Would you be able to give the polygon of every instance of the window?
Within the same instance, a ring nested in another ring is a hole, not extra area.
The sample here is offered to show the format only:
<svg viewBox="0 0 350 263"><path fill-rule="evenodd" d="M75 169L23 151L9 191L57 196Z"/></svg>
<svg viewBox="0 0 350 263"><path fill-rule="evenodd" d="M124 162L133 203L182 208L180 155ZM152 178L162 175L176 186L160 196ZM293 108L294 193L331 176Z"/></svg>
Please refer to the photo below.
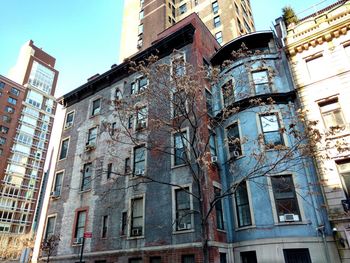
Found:
<svg viewBox="0 0 350 263"><path fill-rule="evenodd" d="M143 39L141 35L140 34L137 44L137 48L141 48L143 44Z"/></svg>
<svg viewBox="0 0 350 263"><path fill-rule="evenodd" d="M184 91L176 91L178 92L174 92L172 96L172 100L171 105L173 109L173 116L174 118L187 115L187 100L186 95Z"/></svg>
<svg viewBox="0 0 350 263"><path fill-rule="evenodd" d="M6 112L10 113L14 113L15 111L15 109L9 106L6 106L5 109Z"/></svg>
<svg viewBox="0 0 350 263"><path fill-rule="evenodd" d="M87 146L96 146L97 136L97 127L95 127L90 129L89 128L88 135L88 139L86 145Z"/></svg>
<svg viewBox="0 0 350 263"><path fill-rule="evenodd" d="M327 129L331 129L333 127L343 127L345 124L345 122L343 114L337 98L332 98L334 99L327 100L323 102L320 102L319 105L322 117L324 124Z"/></svg>
<svg viewBox="0 0 350 263"><path fill-rule="evenodd" d="M4 134L7 134L9 130L9 128L4 126L1 126L0 124L0 132Z"/></svg>
<svg viewBox="0 0 350 263"><path fill-rule="evenodd" d="M237 223L238 227L243 227L252 225L252 224L249 201L247 187L246 181L242 181L237 187L235 194L236 211L237 219Z"/></svg>
<svg viewBox="0 0 350 263"><path fill-rule="evenodd" d="M209 145L211 156L217 156L216 143L216 134L214 132L210 131Z"/></svg>
<svg viewBox="0 0 350 263"><path fill-rule="evenodd" d="M180 52L173 57L172 56L171 63L171 73L175 76L173 77L180 76L184 76L186 72L186 65L185 54L182 52Z"/></svg>
<svg viewBox="0 0 350 263"><path fill-rule="evenodd" d="M99 114L101 109L101 99L97 99L92 102L92 107L91 116L93 116Z"/></svg>
<svg viewBox="0 0 350 263"><path fill-rule="evenodd" d="M221 25L221 21L220 16L216 16L215 18L214 16L214 27L219 27Z"/></svg>
<svg viewBox="0 0 350 263"><path fill-rule="evenodd" d="M144 17L144 10L141 10L139 13L139 18L141 21Z"/></svg>
<svg viewBox="0 0 350 263"><path fill-rule="evenodd" d="M181 263L195 263L195 256L193 255L183 255L181 261Z"/></svg>
<svg viewBox="0 0 350 263"><path fill-rule="evenodd" d="M128 158L125 158L124 165L124 173L127 174L131 172L130 160L129 156Z"/></svg>
<svg viewBox="0 0 350 263"><path fill-rule="evenodd" d="M256 252L254 251L247 251L245 252L241 252L240 254L242 262L243 263L257 263L257 261Z"/></svg>
<svg viewBox="0 0 350 263"><path fill-rule="evenodd" d="M260 118L261 126L263 134L264 142L267 147L268 148L272 148L277 145L284 145L283 135L282 135L280 130L280 126L277 113L271 113L273 114L268 114L260 115Z"/></svg>
<svg viewBox="0 0 350 263"><path fill-rule="evenodd" d="M52 216L47 218L47 222L45 236L45 240L46 240L52 236L53 234L54 236L54 230L55 226L56 216Z"/></svg>
<svg viewBox="0 0 350 263"><path fill-rule="evenodd" d="M143 234L143 199L142 197L140 198L136 198L131 200L131 221L130 236L134 237L135 236L142 236Z"/></svg>
<svg viewBox="0 0 350 263"><path fill-rule="evenodd" d="M138 35L144 34L143 33L143 24L140 24L138 27Z"/></svg>
<svg viewBox="0 0 350 263"><path fill-rule="evenodd" d="M184 14L187 10L187 6L186 3L182 5L179 7L179 15L180 15Z"/></svg>
<svg viewBox="0 0 350 263"><path fill-rule="evenodd" d="M235 101L235 91L234 84L232 79L231 79L225 83L221 88L223 97L224 105L225 106L227 107Z"/></svg>
<svg viewBox="0 0 350 263"><path fill-rule="evenodd" d="M218 2L216 1L215 0L212 4L213 13L215 14L218 13L219 9Z"/></svg>
<svg viewBox="0 0 350 263"><path fill-rule="evenodd" d="M143 91L147 88L148 84L148 79L145 77L143 76L138 78L133 82L131 84L131 94L135 94Z"/></svg>
<svg viewBox="0 0 350 263"><path fill-rule="evenodd" d="M133 126L133 115L130 115L128 119L128 129L131 129Z"/></svg>
<svg viewBox="0 0 350 263"><path fill-rule="evenodd" d="M74 242L76 243L80 243L80 239L83 238L85 230L86 216L87 212L85 211L78 211L76 217L76 222L74 234L74 238L79 242Z"/></svg>
<svg viewBox="0 0 350 263"><path fill-rule="evenodd" d="M209 115L213 115L213 106L212 93L206 89L205 92L206 100L206 104L207 112Z"/></svg>
<svg viewBox="0 0 350 263"><path fill-rule="evenodd" d="M343 160L337 163L337 167L339 172L340 173L344 191L347 195L348 198L350 198L350 160L348 159L344 160Z"/></svg>
<svg viewBox="0 0 350 263"><path fill-rule="evenodd" d="M146 106L145 106L137 109L136 117L136 130L140 130L141 129L146 128L147 123L147 119L148 111Z"/></svg>
<svg viewBox="0 0 350 263"><path fill-rule="evenodd" d="M190 199L189 189L190 188L186 187L183 189L176 189L175 192L175 198L176 220L176 231L178 231L187 230L192 228L192 217Z"/></svg>
<svg viewBox="0 0 350 263"><path fill-rule="evenodd" d="M4 145L6 142L6 138L2 137L0 137L0 145Z"/></svg>
<svg viewBox="0 0 350 263"><path fill-rule="evenodd" d="M114 93L114 98L116 101L120 101L122 98L122 93L120 89L118 88L117 88Z"/></svg>
<svg viewBox="0 0 350 263"><path fill-rule="evenodd" d="M85 164L84 165L83 172L82 176L81 191L85 191L91 189L92 170L92 163L87 163Z"/></svg>
<svg viewBox="0 0 350 263"><path fill-rule="evenodd" d="M60 151L59 160L65 159L67 157L68 149L69 142L69 138L65 139L61 142L61 147Z"/></svg>
<svg viewBox="0 0 350 263"><path fill-rule="evenodd" d="M4 149L0 148L0 156L3 155L3 150Z"/></svg>
<svg viewBox="0 0 350 263"><path fill-rule="evenodd" d="M102 227L101 236L102 238L106 238L107 237L108 223L108 216L106 215L102 217Z"/></svg>
<svg viewBox="0 0 350 263"><path fill-rule="evenodd" d="M8 100L9 103L15 105L17 104L17 100L15 98L9 97Z"/></svg>
<svg viewBox="0 0 350 263"><path fill-rule="evenodd" d="M328 67L325 64L325 60L322 54L317 54L307 59L306 60L307 69L308 71L310 80L318 80L325 77L327 74L326 70L327 70Z"/></svg>
<svg viewBox="0 0 350 263"><path fill-rule="evenodd" d="M222 31L220 31L216 33L215 36L216 39L219 44L221 44L223 42Z"/></svg>
<svg viewBox="0 0 350 263"><path fill-rule="evenodd" d="M227 133L227 139L230 158L236 158L242 155L242 151L240 139L240 134L239 129L238 122L236 122L232 124L226 129Z"/></svg>
<svg viewBox="0 0 350 263"><path fill-rule="evenodd" d="M186 164L186 152L187 136L187 132L185 131L181 132L179 132L174 134L173 136L174 150L174 166Z"/></svg>
<svg viewBox="0 0 350 263"><path fill-rule="evenodd" d="M255 94L259 95L260 94L269 93L270 91L269 85L268 70L260 70L262 71L258 71L252 72L252 76L254 84L255 92Z"/></svg>
<svg viewBox="0 0 350 263"><path fill-rule="evenodd" d="M19 96L20 92L17 88L13 87L12 87L10 92L14 95L17 96Z"/></svg>
<svg viewBox="0 0 350 263"><path fill-rule="evenodd" d="M301 263L311 263L311 259L310 257L309 250L306 248L301 248L299 249L283 249L283 252L285 260L286 263L296 263L294 262Z"/></svg>
<svg viewBox="0 0 350 263"><path fill-rule="evenodd" d="M65 127L65 129L66 129L72 126L73 125L74 115L74 111L69 112L66 116Z"/></svg>
<svg viewBox="0 0 350 263"><path fill-rule="evenodd" d="M5 83L1 81L0 82L0 89L3 89L5 87Z"/></svg>
<svg viewBox="0 0 350 263"><path fill-rule="evenodd" d="M108 163L107 168L107 179L111 178L112 172L112 166L113 164L112 163Z"/></svg>
<svg viewBox="0 0 350 263"><path fill-rule="evenodd" d="M140 146L135 148L134 149L134 157L133 168L134 176L141 176L144 174L145 170L145 159L146 149L144 146Z"/></svg>
<svg viewBox="0 0 350 263"><path fill-rule="evenodd" d="M144 3L144 0L140 0L140 5L141 7Z"/></svg>
<svg viewBox="0 0 350 263"><path fill-rule="evenodd" d="M272 188L274 196L277 214L279 222L292 221L300 221L300 216L298 203L293 182L292 175L282 175L280 176L272 176L271 179Z"/></svg>
<svg viewBox="0 0 350 263"><path fill-rule="evenodd" d="M8 123L12 122L11 121L11 117L7 116L8 115L3 115L2 118L3 122Z"/></svg>
<svg viewBox="0 0 350 263"><path fill-rule="evenodd" d="M221 190L218 188L214 187L214 190L215 198L219 198L218 199L215 204L216 215L217 221L217 229L224 230L224 225L223 212L221 196Z"/></svg>
<svg viewBox="0 0 350 263"><path fill-rule="evenodd" d="M127 225L127 212L123 212L122 215L122 220L121 231L121 235L126 235Z"/></svg>
<svg viewBox="0 0 350 263"><path fill-rule="evenodd" d="M59 197L61 195L61 191L63 178L63 172L58 172L60 173L56 173L55 179L55 183L53 189L53 194L55 197Z"/></svg>
<svg viewBox="0 0 350 263"><path fill-rule="evenodd" d="M115 122L113 122L110 128L110 135L113 136L115 135L117 123Z"/></svg>
<svg viewBox="0 0 350 263"><path fill-rule="evenodd" d="M219 253L220 255L220 263L227 263L227 258L226 253Z"/></svg>
<svg viewBox="0 0 350 263"><path fill-rule="evenodd" d="M150 263L161 263L161 257L150 257Z"/></svg>

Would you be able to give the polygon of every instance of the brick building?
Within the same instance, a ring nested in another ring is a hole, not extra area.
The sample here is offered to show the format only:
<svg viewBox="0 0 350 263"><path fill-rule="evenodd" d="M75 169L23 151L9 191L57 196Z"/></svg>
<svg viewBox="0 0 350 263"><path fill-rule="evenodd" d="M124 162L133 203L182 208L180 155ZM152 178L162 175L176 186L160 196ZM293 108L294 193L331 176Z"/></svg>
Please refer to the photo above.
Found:
<svg viewBox="0 0 350 263"><path fill-rule="evenodd" d="M50 137L56 104L54 95L58 74L54 68L55 59L29 41L22 47L15 67L13 67L9 75L10 80L2 76L0 81L1 91L1 110L3 133L7 133L8 138L0 139L5 143L1 146L3 153L1 157L0 216L0 230L2 237L16 237L31 231L41 182L48 144Z"/></svg>
<svg viewBox="0 0 350 263"><path fill-rule="evenodd" d="M154 1L146 0L129 0L124 2L124 9L121 40L120 57L123 59L135 53L146 49L158 38L158 34L175 24L190 14L195 12L202 20L220 44L224 44L236 37L254 31L255 31L252 13L249 0L218 0L214 1L206 0L158 0Z"/></svg>

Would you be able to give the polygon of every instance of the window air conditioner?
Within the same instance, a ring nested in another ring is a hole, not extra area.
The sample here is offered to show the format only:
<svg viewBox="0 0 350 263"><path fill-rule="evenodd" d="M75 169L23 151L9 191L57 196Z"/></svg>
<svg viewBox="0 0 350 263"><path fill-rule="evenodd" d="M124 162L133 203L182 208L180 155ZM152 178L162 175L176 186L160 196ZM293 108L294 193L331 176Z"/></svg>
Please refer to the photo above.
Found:
<svg viewBox="0 0 350 263"><path fill-rule="evenodd" d="M177 230L184 230L188 229L187 226L187 224L185 223L180 223L179 225L178 223Z"/></svg>
<svg viewBox="0 0 350 263"><path fill-rule="evenodd" d="M143 169L138 169L135 174L137 176L143 176L145 174L145 170Z"/></svg>
<svg viewBox="0 0 350 263"><path fill-rule="evenodd" d="M211 155L211 163L217 163L218 161L218 160L217 156L213 155L212 157Z"/></svg>
<svg viewBox="0 0 350 263"><path fill-rule="evenodd" d="M294 214L285 214L280 216L279 217L281 222L290 222L299 221L299 216Z"/></svg>
<svg viewBox="0 0 350 263"><path fill-rule="evenodd" d="M82 244L82 239L84 238L81 237L77 237L79 238L74 238L73 243L76 244Z"/></svg>
<svg viewBox="0 0 350 263"><path fill-rule="evenodd" d="M137 227L139 228L133 228L131 231L131 235L134 236L141 236L142 234L142 227Z"/></svg>

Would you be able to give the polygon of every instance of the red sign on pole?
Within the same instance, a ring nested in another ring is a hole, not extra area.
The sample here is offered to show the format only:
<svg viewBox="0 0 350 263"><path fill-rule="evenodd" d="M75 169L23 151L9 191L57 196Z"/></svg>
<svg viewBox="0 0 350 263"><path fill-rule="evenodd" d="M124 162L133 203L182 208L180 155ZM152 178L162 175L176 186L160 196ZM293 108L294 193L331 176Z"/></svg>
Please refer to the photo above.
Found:
<svg viewBox="0 0 350 263"><path fill-rule="evenodd" d="M84 238L92 238L92 232L85 232L84 234Z"/></svg>

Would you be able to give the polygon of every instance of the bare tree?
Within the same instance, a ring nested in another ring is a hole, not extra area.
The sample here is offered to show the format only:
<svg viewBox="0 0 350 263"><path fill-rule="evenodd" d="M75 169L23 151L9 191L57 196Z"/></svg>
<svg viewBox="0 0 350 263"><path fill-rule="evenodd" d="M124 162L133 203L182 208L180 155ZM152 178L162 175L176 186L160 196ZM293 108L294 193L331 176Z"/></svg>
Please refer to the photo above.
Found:
<svg viewBox="0 0 350 263"><path fill-rule="evenodd" d="M50 236L44 239L41 244L41 250L43 253L42 257L46 257L45 260L45 262L49 263L50 261L50 257L52 256L56 249L59 243L60 239L61 238L57 235L50 235Z"/></svg>
<svg viewBox="0 0 350 263"><path fill-rule="evenodd" d="M131 86L131 91L116 90L115 99L109 104L114 107L113 114L116 124L105 122L105 127L110 136L108 154L118 159L121 152L131 148L140 147L134 154L133 164L125 163L125 168L113 172L114 183L107 192L145 184L155 183L178 188L192 198L195 204L192 208L179 211L172 223L177 227L191 215L199 219L201 227L201 236L203 256L203 262L209 262L208 242L212 239L211 230L215 216L213 212L224 198L235 195L242 182L249 181L265 187L272 187L257 180L272 174L279 174L292 168L294 170L303 169L306 163L311 164L314 157L320 154L320 147L328 148L323 136L316 127L317 123L305 119L305 112L296 109L294 104L288 104L285 108L286 112L282 112L283 117L288 120L287 124L277 130L278 136L288 138L289 142L288 146L276 141L270 140L262 133L255 137L244 137L228 136L226 144L234 154L228 158L227 163L235 183L218 193L213 190L213 178L219 178L215 155L211 132L217 129L225 129L226 122L229 117L241 111L258 111L264 115L266 125L272 125L271 114L278 106L272 97L266 96L249 100L250 94L245 93L242 87L252 84L243 73L221 89L227 101L222 109L218 110L213 109L205 89L217 85L225 78L225 71L218 68L196 67L186 62L182 53L175 50L170 61L159 60L157 56L150 56L147 60L140 63L129 62L131 71L139 76ZM170 158L173 166L183 166L192 180L193 186L192 190L163 176L150 172L159 168L164 160ZM233 54L232 60L225 61L221 68L228 68L237 59L255 55L244 46ZM237 161L242 145L249 145L248 158L238 166ZM231 105L230 100L235 91L246 103ZM127 176L133 178L127 186L121 186L120 181ZM289 189L293 187L286 181L278 187ZM145 158L146 152L152 156L145 167Z"/></svg>

